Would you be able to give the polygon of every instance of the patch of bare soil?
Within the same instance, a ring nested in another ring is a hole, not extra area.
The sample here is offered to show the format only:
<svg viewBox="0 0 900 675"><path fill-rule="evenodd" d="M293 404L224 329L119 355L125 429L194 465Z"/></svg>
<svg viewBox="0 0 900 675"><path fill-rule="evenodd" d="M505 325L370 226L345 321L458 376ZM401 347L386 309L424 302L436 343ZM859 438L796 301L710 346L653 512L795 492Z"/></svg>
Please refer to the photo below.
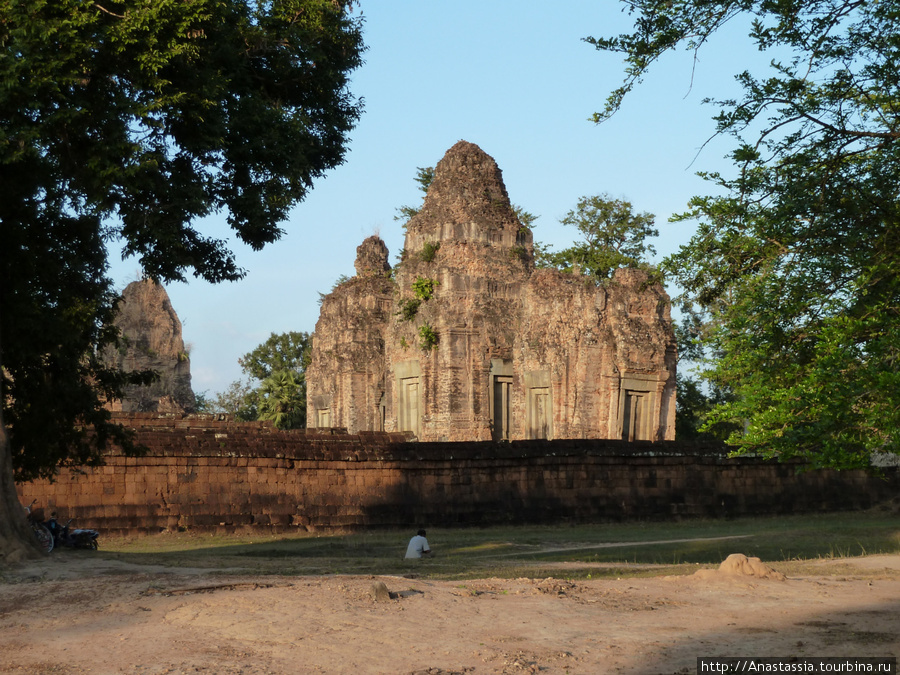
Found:
<svg viewBox="0 0 900 675"><path fill-rule="evenodd" d="M4 572L0 580L0 673L121 674L210 673L255 675L293 673L410 673L436 675L463 673L695 673L697 656L897 656L900 651L900 556L880 556L814 564L813 574L780 580L752 562L686 576L633 579L570 581L560 578L453 582L389 577L246 577L199 570L139 567L97 558L60 556Z"/></svg>

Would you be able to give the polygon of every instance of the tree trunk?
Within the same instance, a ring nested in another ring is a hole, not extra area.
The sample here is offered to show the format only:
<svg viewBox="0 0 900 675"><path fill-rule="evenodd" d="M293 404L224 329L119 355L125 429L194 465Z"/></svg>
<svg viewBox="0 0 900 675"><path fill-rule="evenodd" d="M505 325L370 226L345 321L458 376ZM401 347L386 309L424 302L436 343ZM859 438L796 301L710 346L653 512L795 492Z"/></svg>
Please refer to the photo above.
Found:
<svg viewBox="0 0 900 675"><path fill-rule="evenodd" d="M4 566L22 561L41 557L42 553L38 550L37 541L27 523L23 506L19 502L14 479L11 451L8 437L3 420L2 406L0 406L0 566Z"/></svg>

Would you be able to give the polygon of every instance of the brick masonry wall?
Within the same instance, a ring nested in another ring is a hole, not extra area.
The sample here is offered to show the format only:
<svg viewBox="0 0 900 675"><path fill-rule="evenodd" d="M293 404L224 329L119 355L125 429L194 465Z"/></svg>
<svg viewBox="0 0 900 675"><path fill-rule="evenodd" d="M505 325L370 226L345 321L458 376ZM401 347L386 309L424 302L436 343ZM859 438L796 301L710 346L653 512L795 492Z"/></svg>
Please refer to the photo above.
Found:
<svg viewBox="0 0 900 675"><path fill-rule="evenodd" d="M893 468L883 480L861 472L814 471L797 474L797 466L747 458L728 459L720 446L677 443L628 443L606 440L576 440L458 443L408 443L402 434L370 432L353 435L312 430L281 432L264 423L237 423L214 416L121 414L119 418L149 450L143 457L128 457L111 450L105 466L61 473L55 482L39 481L19 486L21 501L58 512L60 519L74 518L77 525L118 533L152 533L183 528L337 531L371 528L445 527L510 523L542 523L762 515L865 508L896 495L900 476Z"/></svg>

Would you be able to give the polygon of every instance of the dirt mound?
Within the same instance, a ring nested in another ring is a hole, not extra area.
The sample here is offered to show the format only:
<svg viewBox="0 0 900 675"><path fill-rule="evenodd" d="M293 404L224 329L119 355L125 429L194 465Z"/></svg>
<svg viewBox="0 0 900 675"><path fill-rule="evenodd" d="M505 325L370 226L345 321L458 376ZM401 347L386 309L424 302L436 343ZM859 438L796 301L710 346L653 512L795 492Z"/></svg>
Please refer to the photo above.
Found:
<svg viewBox="0 0 900 675"><path fill-rule="evenodd" d="M786 579L785 575L768 566L756 557L748 557L742 554L736 553L728 556L722 563L719 568L720 573L745 576L782 581Z"/></svg>

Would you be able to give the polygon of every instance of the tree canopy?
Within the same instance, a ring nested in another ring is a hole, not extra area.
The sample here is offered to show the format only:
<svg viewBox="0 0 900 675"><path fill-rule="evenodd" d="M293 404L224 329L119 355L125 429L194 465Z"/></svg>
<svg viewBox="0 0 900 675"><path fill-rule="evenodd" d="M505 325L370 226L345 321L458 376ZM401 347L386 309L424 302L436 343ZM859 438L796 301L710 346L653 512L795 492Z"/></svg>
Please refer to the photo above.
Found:
<svg viewBox="0 0 900 675"><path fill-rule="evenodd" d="M244 420L270 420L281 429L304 428L306 423L306 387L305 372L310 360L311 336L304 332L290 332L281 334L272 333L268 339L238 360L248 380L233 382L226 391L216 395L214 407Z"/></svg>
<svg viewBox="0 0 900 675"><path fill-rule="evenodd" d="M732 175L704 174L720 191L720 195L695 197L683 217L699 220L698 230L690 243L666 260L663 267L685 290L685 299L695 304L704 319L699 338L708 349L704 377L731 395L709 414L708 423L732 425L728 440L741 452L807 460L812 466L853 467L868 465L871 453L900 451L900 174L900 1L805 0L639 1L626 3L635 17L635 32L612 38L587 39L599 48L624 53L627 65L626 80L596 117L599 122L615 112L628 92L668 49L700 50L727 21L748 18L749 38L774 56L768 73L737 73L744 94L736 100L711 101L717 106L716 133L734 136Z"/></svg>
<svg viewBox="0 0 900 675"><path fill-rule="evenodd" d="M569 211L560 223L576 227L582 239L572 246L557 252L550 251L548 247L538 247L538 265L568 272L578 271L597 280L608 278L616 268L646 265L645 256L655 254L654 247L646 242L647 237L658 236L658 231L653 226L655 218L651 213L634 214L631 202L602 195L580 197L575 209Z"/></svg>
<svg viewBox="0 0 900 675"><path fill-rule="evenodd" d="M189 273L212 282L240 279L244 274L225 241L204 235L195 225L202 217L222 213L238 239L257 249L278 239L290 208L305 196L315 180L343 161L349 133L361 114L361 104L348 91L349 74L362 63L361 19L351 17L346 3L335 0L182 0L85 2L78 0L0 3L0 229L0 370L2 374L0 455L5 506L9 509L12 463L20 479L51 474L60 461L95 462L106 437L122 430L109 424L101 399L118 395L126 376L103 369L97 359L98 349L116 338L108 327L116 296L107 274L106 241L121 240L125 256L136 256L147 276L163 281L184 280Z"/></svg>
<svg viewBox="0 0 900 675"><path fill-rule="evenodd" d="M310 360L310 354L311 342L309 334L304 332L289 332L281 334L272 333L268 339L253 350L241 357L238 361L245 373L258 380L264 380L280 371L292 371L303 374Z"/></svg>

